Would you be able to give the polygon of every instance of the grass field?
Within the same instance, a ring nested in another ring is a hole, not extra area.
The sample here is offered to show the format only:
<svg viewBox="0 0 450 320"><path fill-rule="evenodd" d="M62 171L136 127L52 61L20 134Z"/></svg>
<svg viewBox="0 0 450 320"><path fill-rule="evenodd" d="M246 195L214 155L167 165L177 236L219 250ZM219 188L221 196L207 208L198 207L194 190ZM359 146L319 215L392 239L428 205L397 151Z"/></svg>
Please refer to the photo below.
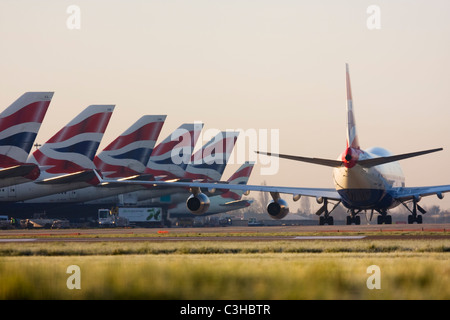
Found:
<svg viewBox="0 0 450 320"><path fill-rule="evenodd" d="M450 240L359 240L354 241L298 241L244 242L240 241L118 242L75 243L69 242L34 243L0 243L0 299L258 299L450 299ZM67 280L72 274L66 272L70 265L79 265L81 289L68 289ZM372 274L367 272L367 268L373 265L379 266L381 289L368 289L366 282Z"/></svg>

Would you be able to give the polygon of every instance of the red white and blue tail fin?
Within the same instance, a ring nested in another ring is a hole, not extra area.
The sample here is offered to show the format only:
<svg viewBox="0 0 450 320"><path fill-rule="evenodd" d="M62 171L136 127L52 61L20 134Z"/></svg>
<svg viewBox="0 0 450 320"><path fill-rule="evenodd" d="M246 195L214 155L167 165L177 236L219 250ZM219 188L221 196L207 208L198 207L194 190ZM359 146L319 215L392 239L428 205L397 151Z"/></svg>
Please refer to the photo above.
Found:
<svg viewBox="0 0 450 320"><path fill-rule="evenodd" d="M115 105L91 105L83 111L30 156L30 162L36 163L47 173L51 175L59 175L78 172L88 169L96 169L93 160L110 119Z"/></svg>
<svg viewBox="0 0 450 320"><path fill-rule="evenodd" d="M230 183L231 184L247 184L249 179L255 163L247 161L226 181Z"/></svg>
<svg viewBox="0 0 450 320"><path fill-rule="evenodd" d="M178 128L170 135L156 146L150 156L145 173L160 178L166 179L183 178L185 173L186 168L191 158L195 146L203 128L203 123L188 123L182 125Z"/></svg>
<svg viewBox="0 0 450 320"><path fill-rule="evenodd" d="M122 178L132 176L138 174L142 174L145 170L150 156L154 148L166 118L166 115L147 115L142 117L128 129L112 142L100 153L95 157L94 162L97 169L101 171L104 177L115 178Z"/></svg>
<svg viewBox="0 0 450 320"><path fill-rule="evenodd" d="M230 184L245 184L245 186L248 182L254 166L254 162L246 162L226 181ZM228 190L228 191L220 195L221 197L236 200L240 200L245 191L241 190Z"/></svg>
<svg viewBox="0 0 450 320"><path fill-rule="evenodd" d="M184 178L194 180L199 179L207 181L220 181L234 147L236 143L239 132L229 132L225 131L219 133L192 156L191 163L187 166Z"/></svg>
<svg viewBox="0 0 450 320"><path fill-rule="evenodd" d="M50 103L53 96L53 92L26 92L0 114L0 167L7 167L26 162L40 127L48 109Z"/></svg>
<svg viewBox="0 0 450 320"><path fill-rule="evenodd" d="M12 104L0 114L0 187L22 184L37 179L40 174L40 170L37 164L31 163L25 163L29 154L53 96L53 92L27 92L20 97Z"/></svg>

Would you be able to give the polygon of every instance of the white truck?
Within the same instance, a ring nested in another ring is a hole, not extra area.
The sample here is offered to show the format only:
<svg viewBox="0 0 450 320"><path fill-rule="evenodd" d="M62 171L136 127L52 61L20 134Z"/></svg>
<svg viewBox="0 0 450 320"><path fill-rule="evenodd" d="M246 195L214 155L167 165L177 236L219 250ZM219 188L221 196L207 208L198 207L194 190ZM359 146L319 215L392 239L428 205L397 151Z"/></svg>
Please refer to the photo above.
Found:
<svg viewBox="0 0 450 320"><path fill-rule="evenodd" d="M0 215L0 229L8 229L12 227L11 224L10 220L9 220L8 216L4 215Z"/></svg>
<svg viewBox="0 0 450 320"><path fill-rule="evenodd" d="M99 209L98 212L98 226L100 227L104 227L108 228L113 227L125 227L129 225L128 220L118 216L118 215L114 210L106 209Z"/></svg>
<svg viewBox="0 0 450 320"><path fill-rule="evenodd" d="M161 226L162 222L162 208L152 207L118 207L111 209L98 209L98 225L102 227L123 227L132 225L147 226Z"/></svg>

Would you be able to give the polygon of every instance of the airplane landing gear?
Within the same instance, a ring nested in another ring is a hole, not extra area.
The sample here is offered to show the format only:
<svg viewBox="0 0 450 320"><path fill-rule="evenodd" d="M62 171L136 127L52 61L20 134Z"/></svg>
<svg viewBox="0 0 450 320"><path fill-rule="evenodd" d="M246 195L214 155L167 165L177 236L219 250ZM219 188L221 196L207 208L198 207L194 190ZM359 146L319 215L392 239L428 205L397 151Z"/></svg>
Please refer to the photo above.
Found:
<svg viewBox="0 0 450 320"><path fill-rule="evenodd" d="M387 210L382 210L377 218L377 224L392 224L392 216L387 214Z"/></svg>
<svg viewBox="0 0 450 320"><path fill-rule="evenodd" d="M332 216L329 215L337 208L337 207L340 203L340 201L334 205L334 206L329 212L328 207L328 199L324 198L326 199L323 199L323 205L316 213L316 215L320 215L319 220L319 225L323 225L327 224L330 225L334 225L334 220ZM323 215L324 216L320 216L321 214L323 213Z"/></svg>
<svg viewBox="0 0 450 320"><path fill-rule="evenodd" d="M351 225L353 222L356 225L360 225L361 221L359 216L358 215L362 210L357 211L359 212L354 212L356 211L352 209L350 210L350 214L346 219L346 225Z"/></svg>
<svg viewBox="0 0 450 320"><path fill-rule="evenodd" d="M405 204L402 201L403 206L407 208L409 212L413 213L410 215L408 215L408 224L412 224L415 222L418 224L422 224L423 221L422 216L417 214L417 209L420 213L424 214L426 213L426 209L425 211L421 206L418 205L418 200L415 198L413 198L413 206L412 210Z"/></svg>

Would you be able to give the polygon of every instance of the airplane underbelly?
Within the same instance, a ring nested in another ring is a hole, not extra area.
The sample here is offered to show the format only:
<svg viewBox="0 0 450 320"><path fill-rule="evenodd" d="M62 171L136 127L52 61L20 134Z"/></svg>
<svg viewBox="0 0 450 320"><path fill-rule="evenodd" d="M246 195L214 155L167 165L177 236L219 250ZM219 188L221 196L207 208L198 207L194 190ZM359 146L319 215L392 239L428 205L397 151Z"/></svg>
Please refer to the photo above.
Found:
<svg viewBox="0 0 450 320"><path fill-rule="evenodd" d="M383 181L376 171L363 168L359 166L356 166L352 168L336 168L333 172L335 187L342 199L343 204L348 208L359 209L375 209L389 207L392 200L386 191Z"/></svg>

